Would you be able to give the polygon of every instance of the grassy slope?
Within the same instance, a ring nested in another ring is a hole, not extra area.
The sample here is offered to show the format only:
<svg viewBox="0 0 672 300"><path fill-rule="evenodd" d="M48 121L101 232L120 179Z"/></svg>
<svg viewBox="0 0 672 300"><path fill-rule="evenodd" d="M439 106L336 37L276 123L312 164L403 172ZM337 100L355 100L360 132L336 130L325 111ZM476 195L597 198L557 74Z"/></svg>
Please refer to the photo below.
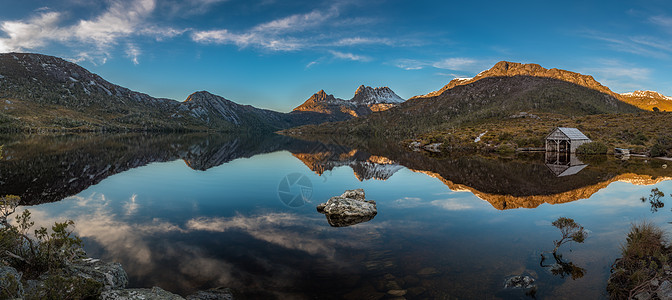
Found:
<svg viewBox="0 0 672 300"><path fill-rule="evenodd" d="M658 137L668 135L672 129L672 113L664 112L642 112L633 114L604 114L573 117L550 114L539 114L537 118L530 117L524 118L514 118L493 122L485 122L467 125L459 128L438 130L418 136L419 140L424 143L444 142L457 148L493 150L506 148L513 149L521 147L543 147L545 137L555 127L574 127L579 129L593 140L603 142L611 148L617 147L633 149L637 152L643 152L652 147L656 142ZM474 139L482 133L481 142L475 143Z"/></svg>

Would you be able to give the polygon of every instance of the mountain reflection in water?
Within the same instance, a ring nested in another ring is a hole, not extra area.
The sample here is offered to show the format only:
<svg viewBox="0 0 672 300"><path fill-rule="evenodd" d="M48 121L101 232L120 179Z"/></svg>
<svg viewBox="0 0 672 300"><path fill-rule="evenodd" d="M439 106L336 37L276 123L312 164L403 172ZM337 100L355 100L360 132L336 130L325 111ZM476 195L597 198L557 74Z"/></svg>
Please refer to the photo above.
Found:
<svg viewBox="0 0 672 300"><path fill-rule="evenodd" d="M636 185L655 185L668 194L672 187L669 169L662 168L664 161L637 159L622 161L607 157L577 157L585 166L577 173L560 177L547 166L549 162L543 153L504 157L476 155L426 154L379 142L357 147L298 140L282 136L240 136L199 134L167 135L120 134L106 135L3 136L4 157L0 162L0 194L20 194L37 224L45 226L64 219L73 219L90 255L121 263L129 274L132 286L159 286L180 294L221 285L231 287L252 298L323 298L328 295L352 299L382 296L394 286L407 291L406 298L492 298L501 293L504 278L528 273L538 281L537 297L576 296L602 298L609 266L617 255L631 221L651 216L650 205L639 200L653 188ZM549 223L560 215L572 217L592 232L588 240L572 252L564 252L564 261L586 269L585 276L574 280L555 276L540 266L538 250L545 249L556 233ZM314 206L348 189L364 187L368 199L376 200L379 214L371 221L341 228L330 227ZM287 207L277 198L277 186L284 175L299 172L312 181L312 202L300 207ZM660 224L669 221L669 215L660 214Z"/></svg>

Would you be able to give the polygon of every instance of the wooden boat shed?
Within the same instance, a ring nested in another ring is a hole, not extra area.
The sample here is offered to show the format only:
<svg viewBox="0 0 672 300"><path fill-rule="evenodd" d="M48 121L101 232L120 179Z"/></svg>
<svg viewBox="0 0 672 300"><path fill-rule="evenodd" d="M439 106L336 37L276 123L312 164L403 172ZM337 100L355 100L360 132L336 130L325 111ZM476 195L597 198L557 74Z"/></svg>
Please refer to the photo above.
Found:
<svg viewBox="0 0 672 300"><path fill-rule="evenodd" d="M586 143L593 142L579 130L575 128L561 127L557 127L546 137L545 142L545 147L546 151L555 152L564 152L575 153L577 148L581 145Z"/></svg>

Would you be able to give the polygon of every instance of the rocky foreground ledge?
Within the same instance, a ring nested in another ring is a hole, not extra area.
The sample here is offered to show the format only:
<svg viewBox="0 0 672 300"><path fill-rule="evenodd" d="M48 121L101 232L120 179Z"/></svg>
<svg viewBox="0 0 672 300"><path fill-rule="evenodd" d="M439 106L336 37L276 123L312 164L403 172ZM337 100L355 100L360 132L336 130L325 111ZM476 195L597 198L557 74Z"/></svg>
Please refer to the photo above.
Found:
<svg viewBox="0 0 672 300"><path fill-rule="evenodd" d="M156 299L179 300L234 300L233 292L227 288L217 288L204 291L199 291L184 298L157 287L147 288L135 288L127 289L128 275L119 263L108 263L92 258L85 258L74 262L63 269L57 274L45 273L36 280L26 280L24 285L21 280L22 274L12 267L6 266L0 267L0 299L23 299L27 298L48 299L62 297L66 295L50 295L51 285L58 284L70 284L69 293L72 298L79 298L78 295L88 295L91 289L101 287L98 283L102 284L102 292L99 297L104 300L121 299L135 299L152 300Z"/></svg>

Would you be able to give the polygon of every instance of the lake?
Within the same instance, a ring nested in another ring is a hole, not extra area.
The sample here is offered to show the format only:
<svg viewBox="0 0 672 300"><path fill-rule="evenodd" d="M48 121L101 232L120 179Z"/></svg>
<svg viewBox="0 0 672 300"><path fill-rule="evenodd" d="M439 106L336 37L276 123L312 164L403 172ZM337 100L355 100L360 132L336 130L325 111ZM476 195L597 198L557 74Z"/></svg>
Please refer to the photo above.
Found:
<svg viewBox="0 0 672 300"><path fill-rule="evenodd" d="M667 161L638 158L620 159L609 156L585 157L560 157L553 154L465 155L416 152L380 141L303 141L275 135L262 136L130 134L102 135L69 135L0 136L0 144L4 144L4 157L0 162L0 194L21 195L24 205L20 210L29 208L37 225L45 226L68 219L75 221L75 233L83 238L88 256L121 263L129 276L131 288L157 286L184 296L196 290L220 286L231 287L244 297L289 299L380 299L389 290L405 289L407 299L526 299L537 298L598 299L607 297L605 289L610 269L632 223L651 222L672 233L672 213L668 207L654 207L645 199L655 187L666 193L662 203L669 202L672 191L672 173ZM343 227L331 227L316 205L355 187L363 189L377 204L378 213L372 220ZM550 224L559 217L572 218L590 233L585 242L565 244L560 249L564 265L572 265L571 271L561 271L547 258L561 232ZM535 290L504 288L505 280L517 274L535 278Z"/></svg>

